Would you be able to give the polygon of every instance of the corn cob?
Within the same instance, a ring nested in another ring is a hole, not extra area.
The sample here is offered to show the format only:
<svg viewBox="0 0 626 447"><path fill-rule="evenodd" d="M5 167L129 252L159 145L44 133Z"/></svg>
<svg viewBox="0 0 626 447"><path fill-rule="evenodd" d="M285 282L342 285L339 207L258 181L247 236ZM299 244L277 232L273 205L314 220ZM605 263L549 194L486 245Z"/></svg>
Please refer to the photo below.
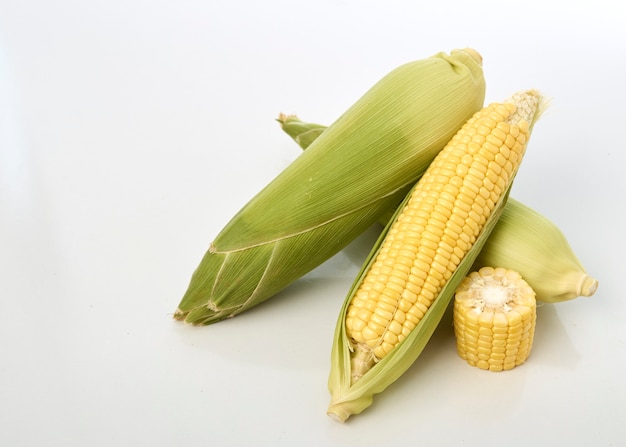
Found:
<svg viewBox="0 0 626 447"><path fill-rule="evenodd" d="M538 301L556 303L576 298L580 296L587 297L594 296L599 282L588 274L574 252L562 231L550 220L536 211L513 198L509 198L493 231L479 255L472 269L477 270L485 266L500 266L519 272L534 290ZM283 130L289 135L304 149L326 129L323 125L301 121L296 115L281 115L278 119ZM382 225L387 225L397 206L393 206L378 219Z"/></svg>
<svg viewBox="0 0 626 447"><path fill-rule="evenodd" d="M509 101L492 104L478 112L465 124L436 158L406 199L387 228L383 239L377 244L347 297L338 320L333 350L329 383L331 398L328 414L341 421L369 406L373 395L381 391L403 373L418 356L438 323L458 283L468 271L498 218L524 153L533 124L543 110L543 99L535 90L516 93Z"/></svg>
<svg viewBox="0 0 626 447"><path fill-rule="evenodd" d="M482 107L485 88L480 55L471 49L452 51L450 55L442 53L398 67L378 82L334 123L302 154L239 211L216 237L192 276L189 286L173 317L194 324L209 324L237 314L264 301L338 252L372 224L382 212L400 201L439 151L471 115Z"/></svg>
<svg viewBox="0 0 626 447"><path fill-rule="evenodd" d="M470 364L484 370L497 371L509 370L525 362L530 354L533 342L536 320L536 304L535 293L518 272L501 268L484 267L473 272L464 279L456 290L453 311L454 329L458 354Z"/></svg>

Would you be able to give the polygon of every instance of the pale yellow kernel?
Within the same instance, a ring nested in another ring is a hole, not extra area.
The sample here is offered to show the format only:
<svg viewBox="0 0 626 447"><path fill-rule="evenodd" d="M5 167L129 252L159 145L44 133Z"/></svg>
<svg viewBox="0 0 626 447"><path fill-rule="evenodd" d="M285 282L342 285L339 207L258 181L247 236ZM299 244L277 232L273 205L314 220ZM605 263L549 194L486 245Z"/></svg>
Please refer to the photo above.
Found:
<svg viewBox="0 0 626 447"><path fill-rule="evenodd" d="M450 217L449 222L450 224L454 224L457 228L463 229L465 222L463 216L461 216L459 212L459 207L455 206ZM462 230L458 232L460 233ZM459 203L461 202L460 200Z"/></svg>
<svg viewBox="0 0 626 447"><path fill-rule="evenodd" d="M383 302L382 300L378 302L378 306L375 312L380 312L380 310L387 312L391 315L395 312L396 308L395 302L394 304L387 303L389 302ZM389 317L390 320L393 317Z"/></svg>
<svg viewBox="0 0 626 447"><path fill-rule="evenodd" d="M498 115L496 115L489 113L482 119L482 123L491 129L494 129L497 125L497 119L493 118Z"/></svg>
<svg viewBox="0 0 626 447"><path fill-rule="evenodd" d="M487 180L488 180L490 185L495 185L498 179L498 174L491 169L491 164L485 175L485 178L483 181L485 183L485 179ZM487 186L487 184L484 185Z"/></svg>
<svg viewBox="0 0 626 447"><path fill-rule="evenodd" d="M504 146L504 141L506 138L506 136L500 137L496 136L497 128L492 133L486 137L486 141L483 147L488 151L495 154L500 147Z"/></svg>
<svg viewBox="0 0 626 447"><path fill-rule="evenodd" d="M348 328L349 326L353 332L361 332L366 325L365 321L362 320L358 318L352 318L349 322L347 318L346 324Z"/></svg>
<svg viewBox="0 0 626 447"><path fill-rule="evenodd" d="M485 164L475 163L468 170L468 177L465 178L470 181L470 176L472 177L471 182L477 186L480 185L482 177L483 177L487 170L487 166Z"/></svg>
<svg viewBox="0 0 626 447"><path fill-rule="evenodd" d="M436 254L433 260L433 264L438 263L444 268L443 272L448 271L448 266L452 252L452 248L447 244L442 243Z"/></svg>
<svg viewBox="0 0 626 447"><path fill-rule="evenodd" d="M508 134L508 123L499 122L492 130L491 136L487 138L489 141L490 137L493 144L502 145L506 141ZM506 126L506 132L504 129Z"/></svg>
<svg viewBox="0 0 626 447"><path fill-rule="evenodd" d="M403 324L406 319L406 312L398 308L395 312L393 321L401 325Z"/></svg>
<svg viewBox="0 0 626 447"><path fill-rule="evenodd" d="M447 187L453 188L457 188L457 191L460 186L461 186L463 182L463 178L460 176L456 175L452 177L451 177L450 181ZM455 195L457 193L452 191L454 190L449 191Z"/></svg>
<svg viewBox="0 0 626 447"><path fill-rule="evenodd" d="M455 174L456 174L456 177L465 177L467 173L468 169L468 166L464 164L459 164L457 166Z"/></svg>
<svg viewBox="0 0 626 447"><path fill-rule="evenodd" d="M510 160L505 161L505 165L503 167L504 172L506 172L507 176L510 177L514 169L514 167Z"/></svg>
<svg viewBox="0 0 626 447"><path fill-rule="evenodd" d="M380 327L386 327L391 320L393 316L390 312L382 311L378 308L371 316L370 321L369 319L368 325L373 323Z"/></svg>
<svg viewBox="0 0 626 447"><path fill-rule="evenodd" d="M464 227L459 226L456 222L452 222L450 219L442 237L447 244L451 247L451 252L456 246L456 242L458 238L459 233L461 233Z"/></svg>
<svg viewBox="0 0 626 447"><path fill-rule="evenodd" d="M505 120L511 115L511 114L515 112L517 108L514 103L506 102L504 103L497 103L495 107L495 112L499 114L502 118L500 119Z"/></svg>
<svg viewBox="0 0 626 447"><path fill-rule="evenodd" d="M407 289L403 291L402 297L398 303L398 311L406 313L417 300L417 294Z"/></svg>
<svg viewBox="0 0 626 447"><path fill-rule="evenodd" d="M362 309L362 308L358 310L355 316L363 321L369 321L372 315L372 312L366 309Z"/></svg>
<svg viewBox="0 0 626 447"><path fill-rule="evenodd" d="M497 153L499 154L496 154L494 159L497 164L503 168L508 160L500 153Z"/></svg>
<svg viewBox="0 0 626 447"><path fill-rule="evenodd" d="M506 347L492 345L492 358L493 360L497 360L501 362L506 358Z"/></svg>
<svg viewBox="0 0 626 447"><path fill-rule="evenodd" d="M467 225L463 227L463 232L459 234L459 238L457 240L457 246L455 249L455 253L461 260L469 248L470 241L469 239L469 235L471 232L471 228Z"/></svg>
<svg viewBox="0 0 626 447"><path fill-rule="evenodd" d="M376 294L376 296L367 300L364 305L363 308L371 312L374 312L378 306L379 301L380 302L386 302L384 301L387 297L384 295Z"/></svg>
<svg viewBox="0 0 626 447"><path fill-rule="evenodd" d="M452 210L452 215L456 215L460 216L463 220L467 218L467 214L471 208L471 203L473 202L475 194L478 194L479 188L475 191L467 185L463 185L456 201Z"/></svg>
<svg viewBox="0 0 626 447"><path fill-rule="evenodd" d="M383 358L386 354L390 353L395 347L395 345L387 342L383 341L380 346L381 351L380 356L376 355L380 358Z"/></svg>
<svg viewBox="0 0 626 447"><path fill-rule="evenodd" d="M396 264L395 266L396 270L405 271L404 269L410 267L412 264L412 260L414 253L412 249L414 246L404 243L398 253L398 257L396 259Z"/></svg>
<svg viewBox="0 0 626 447"><path fill-rule="evenodd" d="M492 334L491 327L489 326L480 326L478 330L479 338L479 340L488 341L489 341L490 344L492 340Z"/></svg>
<svg viewBox="0 0 626 447"><path fill-rule="evenodd" d="M409 282L415 283L419 283L426 279L427 273L431 260L428 262L426 262L420 258L416 258L413 266L411 270L409 278Z"/></svg>
<svg viewBox="0 0 626 447"><path fill-rule="evenodd" d="M511 149L510 149L505 145L504 145L499 148L500 149L500 153L506 158L510 158L511 154Z"/></svg>
<svg viewBox="0 0 626 447"><path fill-rule="evenodd" d="M408 336L416 326L416 324L415 323L408 320L406 320L403 325L401 334L398 336L404 338Z"/></svg>
<svg viewBox="0 0 626 447"><path fill-rule="evenodd" d="M517 123L517 127L518 127L520 131L520 135L524 134L522 135L526 136L528 134L529 130L529 123L527 120L523 119Z"/></svg>
<svg viewBox="0 0 626 447"><path fill-rule="evenodd" d="M377 327L372 328L372 324L370 321L361 331L360 335L362 336L364 342L365 341L366 341L378 339L380 334L377 333Z"/></svg>
<svg viewBox="0 0 626 447"><path fill-rule="evenodd" d="M482 173L479 172L477 176L475 170L473 175L469 172L468 171L468 175L465 179L465 180L464 184L460 191L463 191L463 187L470 187L474 189L475 189L477 193L478 191L482 185ZM472 169L471 167L470 170Z"/></svg>
<svg viewBox="0 0 626 447"><path fill-rule="evenodd" d="M415 324L413 325L417 325L424 315L424 311L415 304L409 311L406 316L406 320L404 325L408 327L409 322Z"/></svg>
<svg viewBox="0 0 626 447"><path fill-rule="evenodd" d="M504 172L502 172L498 177L497 181L495 183L497 187L500 191L503 191L507 184L509 176Z"/></svg>
<svg viewBox="0 0 626 447"><path fill-rule="evenodd" d="M516 139L510 134L506 135L505 144L508 148L512 149L515 147L516 143Z"/></svg>
<svg viewBox="0 0 626 447"><path fill-rule="evenodd" d="M432 302L432 300L428 298L423 294L423 293L418 296L418 301L414 304L413 309L416 309L423 313L422 314L426 313Z"/></svg>
<svg viewBox="0 0 626 447"><path fill-rule="evenodd" d="M456 199L456 196L450 196L445 193L447 197L443 197L443 193L438 205L436 205L432 218L436 221L432 223L437 223L439 227L443 227L451 214L454 203Z"/></svg>
<svg viewBox="0 0 626 447"><path fill-rule="evenodd" d="M483 136L485 137L490 134L492 128L482 123L476 128L478 134Z"/></svg>
<svg viewBox="0 0 626 447"><path fill-rule="evenodd" d="M383 341L388 343L391 345L396 345L398 342L398 336L393 332L388 330L384 333L383 337Z"/></svg>
<svg viewBox="0 0 626 447"><path fill-rule="evenodd" d="M478 213L473 209L468 213L468 215L470 220L471 220L476 223L478 223L481 221L482 215Z"/></svg>
<svg viewBox="0 0 626 447"><path fill-rule="evenodd" d="M481 327L492 327L492 323L494 314L494 312L488 309L484 309L484 310L480 315L478 319L478 322Z"/></svg>
<svg viewBox="0 0 626 447"><path fill-rule="evenodd" d="M495 336L497 334L494 334L494 338L492 343L495 351L497 347L498 350L503 350L500 352L504 352L506 349L507 343L506 339L496 339Z"/></svg>
<svg viewBox="0 0 626 447"><path fill-rule="evenodd" d="M408 290L413 293L414 293L419 296L419 294L421 291L421 286L418 282L410 281L406 283L406 290Z"/></svg>

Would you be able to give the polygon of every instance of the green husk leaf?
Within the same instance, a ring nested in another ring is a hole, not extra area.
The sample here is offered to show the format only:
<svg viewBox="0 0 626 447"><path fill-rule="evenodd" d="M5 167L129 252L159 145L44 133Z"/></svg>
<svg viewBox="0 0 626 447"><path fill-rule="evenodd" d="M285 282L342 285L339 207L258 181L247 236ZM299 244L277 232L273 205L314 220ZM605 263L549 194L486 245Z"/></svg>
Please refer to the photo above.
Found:
<svg viewBox="0 0 626 447"><path fill-rule="evenodd" d="M242 208L217 236L194 273L174 317L193 324L209 324L237 314L264 301L341 250L378 219L382 213L399 203L439 151L472 114L483 106L485 84L480 64L472 54L464 51L453 51L450 56L443 53L398 67L376 84L334 123L326 129L280 174Z"/></svg>

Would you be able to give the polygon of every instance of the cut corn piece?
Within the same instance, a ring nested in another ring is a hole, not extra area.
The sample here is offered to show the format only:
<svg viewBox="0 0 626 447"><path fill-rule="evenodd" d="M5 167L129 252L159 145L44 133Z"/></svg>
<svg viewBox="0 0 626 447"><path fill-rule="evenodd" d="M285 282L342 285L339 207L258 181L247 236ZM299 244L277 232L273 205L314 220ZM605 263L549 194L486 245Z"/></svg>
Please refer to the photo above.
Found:
<svg viewBox="0 0 626 447"><path fill-rule="evenodd" d="M518 272L502 268L483 267L478 271L473 272L462 281L456 291L453 310L454 329L458 355L471 365L485 370L496 371L509 370L525 362L530 354L534 337L536 321L536 298L533 290Z"/></svg>
<svg viewBox="0 0 626 447"><path fill-rule="evenodd" d="M216 237L193 274L189 285L174 315L176 319L199 325L210 324L238 314L266 300L338 252L365 230L389 207L400 202L437 153L472 114L482 107L485 87L480 58L474 50L454 50L449 55L442 53L398 67L378 82L367 92L282 172L239 211Z"/></svg>
<svg viewBox="0 0 626 447"><path fill-rule="evenodd" d="M475 114L459 131L438 155L397 212L354 284L341 311L335 335L329 382L331 397L328 414L341 421L371 404L373 394L380 392L402 374L419 355L440 319L458 284L470 267L496 222L525 151L532 127L545 106L542 96L535 89L514 94L510 100L491 104Z"/></svg>

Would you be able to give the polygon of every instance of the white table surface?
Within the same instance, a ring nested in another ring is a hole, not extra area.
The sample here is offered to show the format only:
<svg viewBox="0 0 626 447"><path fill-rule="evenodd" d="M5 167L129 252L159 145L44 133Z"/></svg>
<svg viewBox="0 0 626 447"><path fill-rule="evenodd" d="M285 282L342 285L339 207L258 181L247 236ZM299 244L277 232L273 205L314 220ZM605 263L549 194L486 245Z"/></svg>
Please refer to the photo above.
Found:
<svg viewBox="0 0 626 447"><path fill-rule="evenodd" d="M625 241L626 89L625 12L613 1L527 2L291 1L156 1L0 0L0 446L358 446L415 445L431 446L626 445L626 343ZM557 222L600 287L595 297L540 307L534 350L527 364L507 373L492 374L469 367L456 355L451 327L442 324L416 364L364 413L340 425L326 416L329 357L337 311L377 232L374 227L343 251L266 303L234 319L200 329L173 321L172 314L209 242L237 210L300 152L273 121L279 112L296 113L305 119L329 124L382 76L399 64L468 45L482 53L487 81L487 102L503 99L518 90L535 86L553 99L551 108L538 123L512 194Z"/></svg>

